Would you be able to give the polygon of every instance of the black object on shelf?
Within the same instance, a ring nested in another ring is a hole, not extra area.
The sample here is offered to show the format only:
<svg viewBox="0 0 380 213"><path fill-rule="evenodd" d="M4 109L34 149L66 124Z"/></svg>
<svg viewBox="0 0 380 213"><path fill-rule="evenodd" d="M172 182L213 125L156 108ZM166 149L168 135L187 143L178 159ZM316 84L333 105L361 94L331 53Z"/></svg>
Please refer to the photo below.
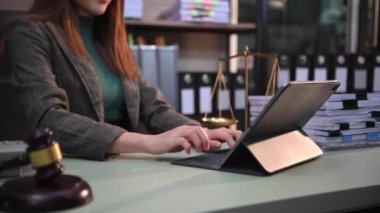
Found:
<svg viewBox="0 0 380 213"><path fill-rule="evenodd" d="M92 192L90 187L85 181L78 177L63 174L64 168L59 162L62 158L62 155L58 143L51 139L52 132L47 129L37 131L25 141L28 145L26 152L27 161L19 162L21 164L30 162L33 168L37 173L33 176L28 176L7 180L0 187L0 211L21 212L33 212L54 211L67 209L80 206L91 202L93 198Z"/></svg>

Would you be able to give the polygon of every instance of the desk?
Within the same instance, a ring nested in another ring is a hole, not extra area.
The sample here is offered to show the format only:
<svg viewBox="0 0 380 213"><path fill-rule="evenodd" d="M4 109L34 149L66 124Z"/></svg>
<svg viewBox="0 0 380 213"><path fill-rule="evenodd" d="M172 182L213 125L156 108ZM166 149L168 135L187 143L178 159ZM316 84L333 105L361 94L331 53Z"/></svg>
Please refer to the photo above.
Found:
<svg viewBox="0 0 380 213"><path fill-rule="evenodd" d="M380 147L325 152L322 157L267 177L253 176L170 165L171 160L187 156L182 153L168 154L157 156L138 154L121 155L116 158L103 162L66 158L61 162L65 165L65 174L78 175L88 182L92 188L95 199L88 205L67 211L68 212L124 212L208 212L212 211L241 212L321 212L362 208L380 204Z"/></svg>
<svg viewBox="0 0 380 213"><path fill-rule="evenodd" d="M327 152L320 158L267 177L252 176L172 165L168 162L186 155L182 153L168 154L160 156L155 156L140 154L131 154L118 156L117 158L102 162L67 158L62 161L66 169L65 173L81 176L91 185L94 195L93 202L85 206L68 212L205 212L224 210L234 212L275 212L317 212L343 210L361 208L380 204L380 147L367 148Z"/></svg>

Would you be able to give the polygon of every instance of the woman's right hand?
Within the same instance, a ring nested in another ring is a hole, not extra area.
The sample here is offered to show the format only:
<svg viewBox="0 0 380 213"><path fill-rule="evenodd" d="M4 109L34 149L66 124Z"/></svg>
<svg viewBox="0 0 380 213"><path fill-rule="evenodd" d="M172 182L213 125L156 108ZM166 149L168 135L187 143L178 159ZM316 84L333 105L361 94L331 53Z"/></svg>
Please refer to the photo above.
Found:
<svg viewBox="0 0 380 213"><path fill-rule="evenodd" d="M214 140L210 140L207 134L205 129L199 126L183 125L168 131L155 135L146 135L137 133L129 132L125 132L114 141L111 145L109 151L110 154L123 153L133 153L140 152L154 154L161 154L169 152L175 152L184 150L188 153L190 153L192 148L193 148L198 152L206 151L212 149L219 149L221 146L221 142Z"/></svg>
<svg viewBox="0 0 380 213"><path fill-rule="evenodd" d="M184 125L173 129L157 135L152 135L146 143L149 153L154 154L162 154L168 152L175 152L185 150L188 155L193 147L197 152L207 151L211 149L217 149L221 146L220 142L214 140L210 140L207 134L205 129L199 126L194 126Z"/></svg>

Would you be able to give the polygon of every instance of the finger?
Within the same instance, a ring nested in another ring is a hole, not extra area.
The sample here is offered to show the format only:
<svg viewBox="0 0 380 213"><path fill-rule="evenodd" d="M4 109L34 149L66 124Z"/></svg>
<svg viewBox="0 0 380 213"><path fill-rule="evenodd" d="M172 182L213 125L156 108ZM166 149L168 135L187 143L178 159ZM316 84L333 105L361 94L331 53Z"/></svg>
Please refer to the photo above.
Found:
<svg viewBox="0 0 380 213"><path fill-rule="evenodd" d="M210 149L214 149L212 150L216 149L220 149L221 147L221 143L219 141L215 140L211 140L210 143Z"/></svg>
<svg viewBox="0 0 380 213"><path fill-rule="evenodd" d="M198 152L200 152L204 150L208 150L209 148L209 139L207 134L203 128L196 126L189 126L188 130L190 131L188 133L192 140L194 140L194 144L196 147Z"/></svg>
<svg viewBox="0 0 380 213"><path fill-rule="evenodd" d="M230 147L234 146L234 145L238 139L239 139L241 135L241 131L239 130L227 129L223 129L224 133L222 137L222 140L226 141ZM226 134L228 135L225 135Z"/></svg>
<svg viewBox="0 0 380 213"><path fill-rule="evenodd" d="M188 143L198 151L196 152L200 152L199 145L200 144L199 140L201 140L192 132L194 131L192 127L193 126L184 125L176 128L175 127L175 131L177 135L177 137L180 137L187 141L185 142Z"/></svg>
<svg viewBox="0 0 380 213"><path fill-rule="evenodd" d="M234 146L235 142L235 141L232 134L235 131L230 129L229 129L222 127L224 128L219 128L214 130L210 130L209 133L211 135L209 135L211 139L216 140L223 142L227 142L227 143L229 146L230 147Z"/></svg>
<svg viewBox="0 0 380 213"><path fill-rule="evenodd" d="M231 135L227 134L224 138L224 141L226 141L229 147L233 147L234 146L236 142L235 141Z"/></svg>
<svg viewBox="0 0 380 213"><path fill-rule="evenodd" d="M202 142L203 146L203 150L209 150L210 148L210 140L206 131L204 128L200 128L199 135L200 138Z"/></svg>
<svg viewBox="0 0 380 213"><path fill-rule="evenodd" d="M202 150L202 144L201 140L196 132L192 131L188 133L185 137L186 140L191 143L196 150L197 152L201 152Z"/></svg>
<svg viewBox="0 0 380 213"><path fill-rule="evenodd" d="M241 136L242 132L239 130L231 130L231 133L235 141L237 141Z"/></svg>
<svg viewBox="0 0 380 213"><path fill-rule="evenodd" d="M210 149L209 138L206 131L202 127L194 126L193 125L191 135L195 135L194 136L198 141L195 142L199 142L199 151L202 151Z"/></svg>
<svg viewBox="0 0 380 213"><path fill-rule="evenodd" d="M190 154L191 152L191 144L184 138L183 138L179 140L179 144L182 148L183 146L183 148L187 154Z"/></svg>

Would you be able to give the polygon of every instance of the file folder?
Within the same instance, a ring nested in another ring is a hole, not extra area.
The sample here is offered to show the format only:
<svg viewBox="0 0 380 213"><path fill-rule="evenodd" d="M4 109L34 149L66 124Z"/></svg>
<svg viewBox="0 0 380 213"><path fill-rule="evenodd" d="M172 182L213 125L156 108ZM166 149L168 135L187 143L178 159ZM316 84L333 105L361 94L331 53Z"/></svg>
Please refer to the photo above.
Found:
<svg viewBox="0 0 380 213"><path fill-rule="evenodd" d="M168 46L158 46L159 72L158 71L159 77L159 87L164 95L166 100L177 110L179 109L178 105L178 84L177 69L178 49L178 45L170 45Z"/></svg>
<svg viewBox="0 0 380 213"><path fill-rule="evenodd" d="M196 79L198 84L197 89L198 95L197 100L198 98L198 107L197 111L201 114L208 113L212 113L213 109L215 106L215 100L212 100L212 91L216 77L216 73L196 73L197 78Z"/></svg>
<svg viewBox="0 0 380 213"><path fill-rule="evenodd" d="M306 54L303 54L296 56L295 64L295 68L294 75L295 73L294 80L297 81L308 81L310 78L310 56Z"/></svg>
<svg viewBox="0 0 380 213"><path fill-rule="evenodd" d="M352 81L353 79L352 90L355 92L365 92L370 89L370 87L368 83L369 82L369 78L370 60L368 56L369 55L361 54L354 54L353 56L352 54L353 60L353 66Z"/></svg>
<svg viewBox="0 0 380 213"><path fill-rule="evenodd" d="M314 56L313 65L313 80L324 81L328 79L328 71L329 63L328 59L329 59L326 55L320 54L318 54Z"/></svg>
<svg viewBox="0 0 380 213"><path fill-rule="evenodd" d="M140 45L139 48L141 64L141 70L144 75L147 79L149 83L153 86L159 87L159 83L158 64L158 55L157 53L158 49L156 45Z"/></svg>
<svg viewBox="0 0 380 213"><path fill-rule="evenodd" d="M279 57L279 63L280 69L277 75L277 89L279 89L287 85L290 81L291 77L292 61L291 59L292 59L291 55L285 54L280 54Z"/></svg>
<svg viewBox="0 0 380 213"><path fill-rule="evenodd" d="M179 73L179 81L178 79L179 87L179 103L180 113L184 114L185 115L195 115L196 113L196 97L195 93L196 85L195 79L193 73L188 72L186 73Z"/></svg>
<svg viewBox="0 0 380 213"><path fill-rule="evenodd" d="M339 54L337 55L333 55L332 66L332 79L338 80L340 82L340 86L337 88L336 92L339 93L346 93L348 92L350 83L349 78L349 55Z"/></svg>
<svg viewBox="0 0 380 213"><path fill-rule="evenodd" d="M375 54L373 60L373 69L372 86L372 92L380 92L380 54Z"/></svg>

